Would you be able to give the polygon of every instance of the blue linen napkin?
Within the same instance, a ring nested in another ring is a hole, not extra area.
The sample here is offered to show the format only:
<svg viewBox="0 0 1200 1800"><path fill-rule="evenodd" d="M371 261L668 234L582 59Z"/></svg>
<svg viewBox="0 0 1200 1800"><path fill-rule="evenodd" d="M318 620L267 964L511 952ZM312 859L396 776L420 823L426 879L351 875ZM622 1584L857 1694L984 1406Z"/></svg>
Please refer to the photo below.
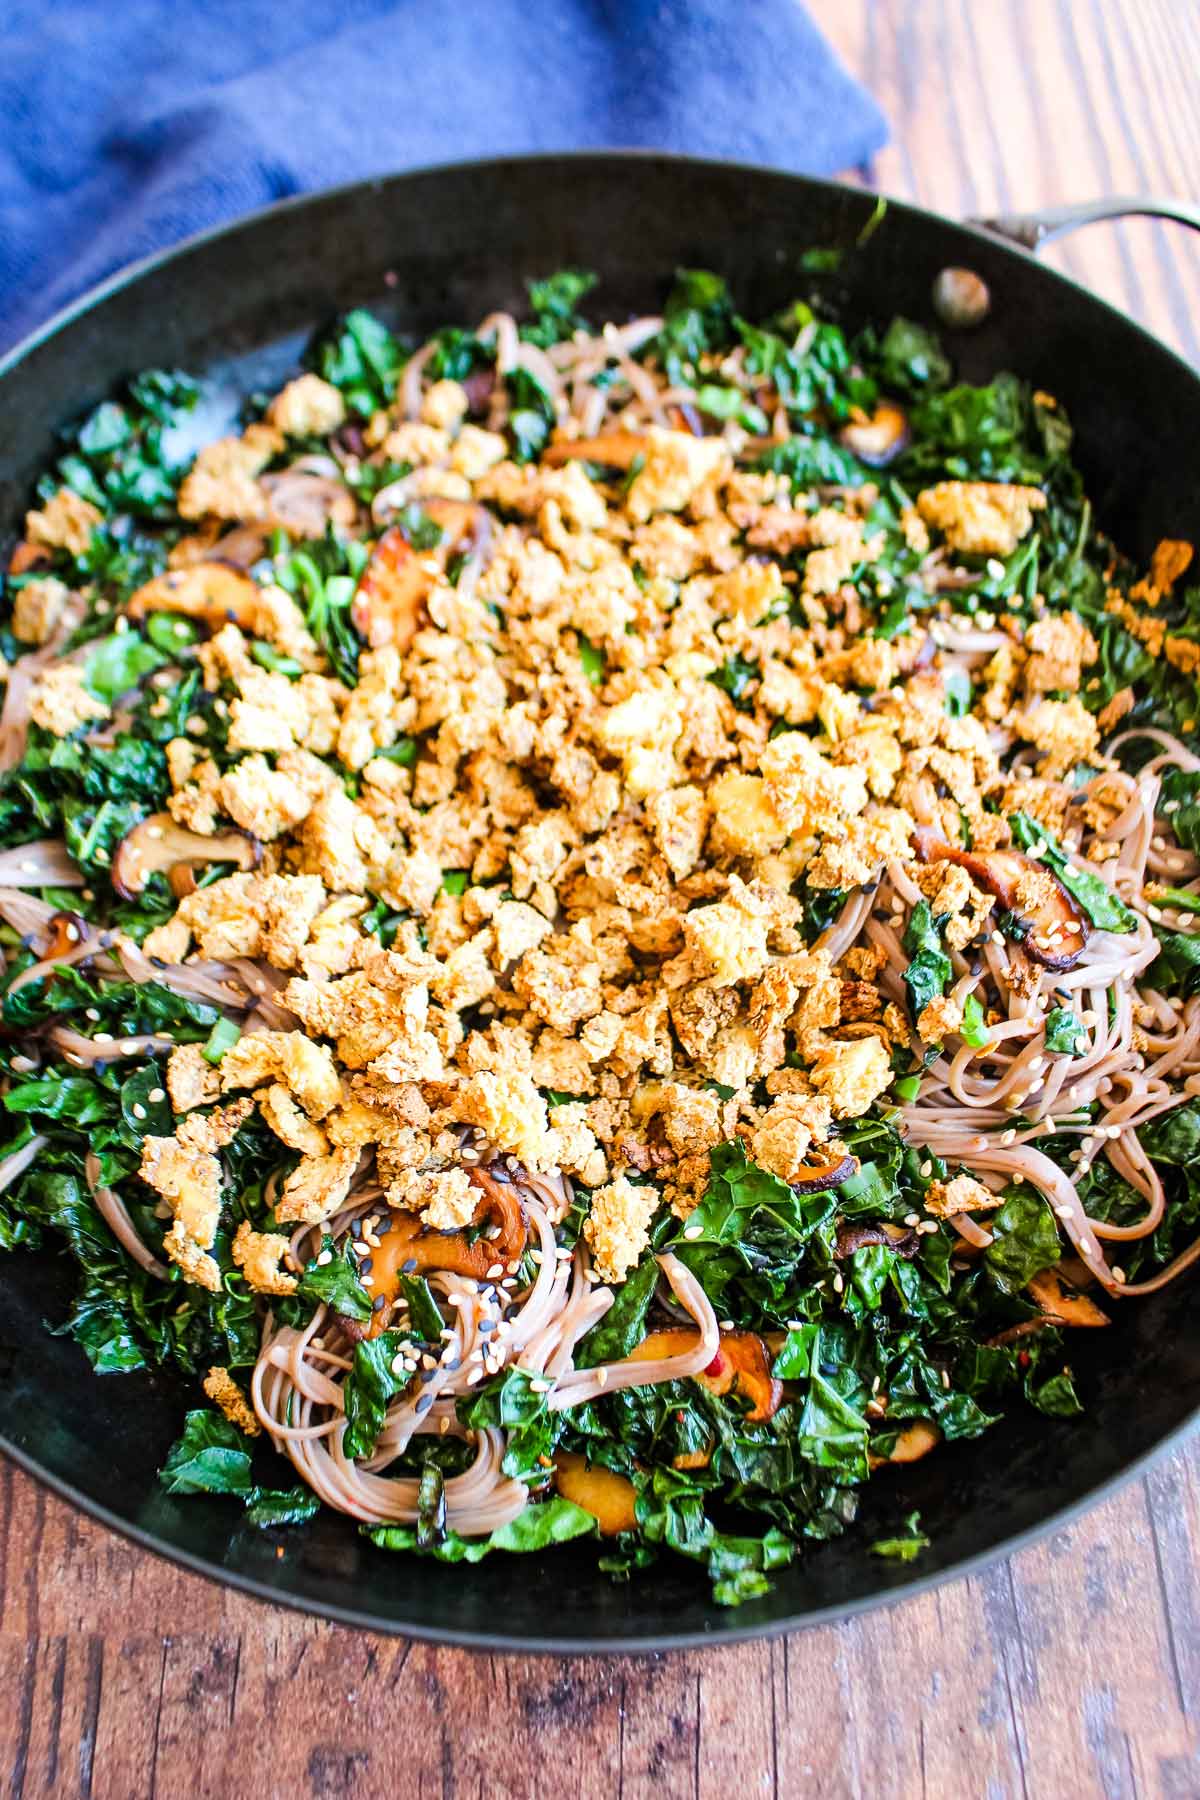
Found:
<svg viewBox="0 0 1200 1800"><path fill-rule="evenodd" d="M298 192L407 167L485 154L581 147L652 147L760 161L820 175L861 163L886 140L886 124L872 99L844 72L797 0L6 0L0 20L0 349L119 266L208 225Z"/></svg>

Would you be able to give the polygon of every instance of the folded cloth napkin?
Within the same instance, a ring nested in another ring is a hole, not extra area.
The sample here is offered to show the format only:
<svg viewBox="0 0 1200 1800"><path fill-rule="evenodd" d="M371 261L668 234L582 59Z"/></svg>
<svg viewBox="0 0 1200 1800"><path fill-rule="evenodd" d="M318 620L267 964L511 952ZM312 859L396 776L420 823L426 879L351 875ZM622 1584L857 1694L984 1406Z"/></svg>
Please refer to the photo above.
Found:
<svg viewBox="0 0 1200 1800"><path fill-rule="evenodd" d="M582 147L644 146L760 161L812 173L830 173L864 161L887 137L883 119L873 100L845 73L796 0L367 0L6 0L0 20L0 349L122 264L206 226L298 192L407 167L487 154Z"/></svg>

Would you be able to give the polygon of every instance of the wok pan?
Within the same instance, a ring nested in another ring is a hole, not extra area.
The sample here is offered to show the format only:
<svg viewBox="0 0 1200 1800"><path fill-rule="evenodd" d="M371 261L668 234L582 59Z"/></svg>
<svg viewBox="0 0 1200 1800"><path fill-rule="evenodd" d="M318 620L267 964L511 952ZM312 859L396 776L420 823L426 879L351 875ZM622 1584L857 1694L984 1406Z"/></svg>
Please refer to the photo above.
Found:
<svg viewBox="0 0 1200 1800"><path fill-rule="evenodd" d="M901 312L932 324L930 284L945 265L969 266L989 284L993 307L981 328L948 336L962 377L978 381L1008 367L1061 397L1076 424L1078 453L1101 526L1143 559L1163 534L1200 540L1200 376L1136 325L997 235L999 228L1027 247L1089 219L1142 210L1200 226L1200 213L1174 202L1114 202L972 229L894 202L872 232L873 195L762 169L648 155L590 154L481 162L412 173L286 203L135 267L89 296L0 363L0 548L14 534L57 429L146 365L176 365L209 377L226 401L282 382L313 329L349 305L368 304L411 333L521 304L524 280L571 262L601 273L594 307L608 317L657 306L676 265L711 266L732 280L741 310L758 318L814 286L799 257L810 246L844 248L839 270L820 279L848 325ZM331 1513L284 1534L244 1527L227 1501L166 1496L154 1474L195 1388L165 1373L93 1378L78 1347L43 1328L64 1314L74 1272L63 1257L14 1255L0 1260L0 1449L91 1515L184 1565L259 1595L354 1624L493 1649L644 1650L753 1635L846 1614L913 1591L1015 1545L1125 1477L1192 1423L1200 1398L1200 1314L1191 1280L1119 1309L1111 1330L1085 1334L1074 1365L1088 1411L1076 1422L1014 1410L993 1432L872 1480L864 1491L861 1526L840 1541L803 1551L766 1597L732 1612L712 1607L702 1572L671 1560L624 1587L597 1573L587 1546L450 1568L377 1551ZM916 1507L932 1546L911 1565L871 1558L864 1546Z"/></svg>

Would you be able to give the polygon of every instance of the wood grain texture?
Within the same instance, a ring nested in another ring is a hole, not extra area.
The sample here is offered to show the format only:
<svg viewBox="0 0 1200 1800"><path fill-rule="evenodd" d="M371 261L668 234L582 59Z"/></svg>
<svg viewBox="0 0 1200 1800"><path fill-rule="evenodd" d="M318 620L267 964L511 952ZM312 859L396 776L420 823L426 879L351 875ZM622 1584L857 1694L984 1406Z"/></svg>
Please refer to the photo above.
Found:
<svg viewBox="0 0 1200 1800"><path fill-rule="evenodd" d="M98 1800L472 1796L825 1797L1072 1800L1200 1797L1200 1447L1194 1442L1067 1530L975 1577L861 1620L758 1645L648 1659L488 1659L346 1631L246 1600L149 1557L69 1510L13 1469L0 1465L0 1777L6 1797L95 1795ZM859 179L958 215L1136 189L1200 196L1200 6L1186 0L813 0L810 9L851 68L876 91L893 123L895 141ZM1095 228L1049 256L1194 359L1200 359L1200 244L1180 229L1137 224Z"/></svg>

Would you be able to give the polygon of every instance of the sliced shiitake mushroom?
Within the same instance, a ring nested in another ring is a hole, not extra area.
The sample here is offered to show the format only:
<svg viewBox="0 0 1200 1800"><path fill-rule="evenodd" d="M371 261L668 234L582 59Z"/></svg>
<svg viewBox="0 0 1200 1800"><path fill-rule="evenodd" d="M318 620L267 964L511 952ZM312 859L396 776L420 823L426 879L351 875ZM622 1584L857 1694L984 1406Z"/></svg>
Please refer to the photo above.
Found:
<svg viewBox="0 0 1200 1800"><path fill-rule="evenodd" d="M188 880L195 886L194 875L184 874L198 864L231 863L246 873L256 867L261 859L261 843L248 833L234 827L207 837L184 828L169 813L156 813L139 822L122 840L113 857L112 874L113 887L123 899L132 899L143 891L150 876L158 871L166 874L177 897L188 891Z"/></svg>
<svg viewBox="0 0 1200 1800"><path fill-rule="evenodd" d="M878 1466L882 1462L897 1464L907 1464L919 1460L935 1448L941 1440L941 1433L936 1425L928 1421L916 1420L907 1425L899 1434L895 1444L887 1458L867 1457L872 1466Z"/></svg>
<svg viewBox="0 0 1200 1800"><path fill-rule="evenodd" d="M1027 1290L1048 1322L1075 1327L1092 1328L1105 1326L1110 1323L1109 1317L1085 1294L1066 1291L1056 1269L1046 1269L1035 1275L1027 1284Z"/></svg>
<svg viewBox="0 0 1200 1800"><path fill-rule="evenodd" d="M51 934L47 944L40 953L39 960L44 963L58 960L71 954L79 945L89 931L87 923L80 915L67 912L58 912L51 917L48 923Z"/></svg>
<svg viewBox="0 0 1200 1800"><path fill-rule="evenodd" d="M822 1163L806 1166L798 1177L789 1184L795 1193L802 1195L816 1193L836 1188L852 1177L858 1170L859 1164L856 1158L849 1154L839 1157L832 1157Z"/></svg>
<svg viewBox="0 0 1200 1800"><path fill-rule="evenodd" d="M558 1451L554 1460L554 1484L560 1494L590 1514L596 1521L602 1535L612 1536L636 1526L636 1488L627 1477L601 1467L590 1464L578 1453Z"/></svg>
<svg viewBox="0 0 1200 1800"><path fill-rule="evenodd" d="M893 460L907 445L910 435L907 414L894 400L881 399L872 414L853 419L838 431L839 442L868 466L883 467Z"/></svg>
<svg viewBox="0 0 1200 1800"><path fill-rule="evenodd" d="M964 868L976 884L994 897L1028 928L1021 945L1030 956L1046 968L1060 973L1078 964L1090 936L1087 918L1057 876L1043 864L1012 848L971 852L948 844L930 827L918 827L913 836L915 853L924 862L950 861ZM1036 877L1046 896L1032 912L1021 903L1018 893L1019 884Z"/></svg>
<svg viewBox="0 0 1200 1800"><path fill-rule="evenodd" d="M50 561L50 552L47 547L24 540L20 540L14 545L9 558L8 572L14 576L25 574L36 568L48 565Z"/></svg>
<svg viewBox="0 0 1200 1800"><path fill-rule="evenodd" d="M868 1246L885 1245L895 1251L897 1255L907 1259L915 1255L919 1246L919 1236L915 1229L901 1227L887 1222L873 1224L844 1221L838 1226L834 1254L836 1259L843 1260L851 1256L858 1250Z"/></svg>
<svg viewBox="0 0 1200 1800"><path fill-rule="evenodd" d="M373 648L389 645L408 650L419 627L422 611L439 569L444 569L450 555L466 541L475 526L476 508L469 502L433 498L422 505L426 515L442 528L440 544L424 552L415 551L398 525L389 527L378 540L360 578L351 607L351 617L356 628Z"/></svg>
<svg viewBox="0 0 1200 1800"><path fill-rule="evenodd" d="M542 462L555 466L574 460L583 460L614 468L629 469L637 457L645 455L649 442L643 434L615 429L592 437L558 441L548 446L542 455Z"/></svg>
<svg viewBox="0 0 1200 1800"><path fill-rule="evenodd" d="M724 1396L734 1389L754 1404L746 1416L753 1424L771 1419L783 1400L783 1384L771 1374L771 1360L762 1338L749 1331L721 1332L718 1350L711 1363L697 1375L691 1377L717 1396ZM699 1342L698 1332L686 1327L672 1327L650 1333L631 1353L631 1360L651 1360L682 1355Z"/></svg>
<svg viewBox="0 0 1200 1800"><path fill-rule="evenodd" d="M134 593L128 605L129 616L136 621L152 612L172 612L203 621L215 631L229 621L252 633L260 606L260 589L247 574L230 564L216 561L201 561L183 568L169 570L151 580Z"/></svg>
<svg viewBox="0 0 1200 1800"><path fill-rule="evenodd" d="M477 1168L468 1172L473 1183L480 1191L480 1200L472 1224L482 1224L487 1218L500 1225L499 1235L468 1240L463 1231L442 1232L426 1227L416 1214L394 1212L387 1230L379 1234L379 1245L371 1249L372 1298L393 1301L400 1290L400 1275L441 1271L483 1281L497 1264L508 1266L522 1258L529 1233L517 1190ZM341 1320L348 1335L356 1339L376 1336L386 1327L388 1307L377 1307L369 1322Z"/></svg>

